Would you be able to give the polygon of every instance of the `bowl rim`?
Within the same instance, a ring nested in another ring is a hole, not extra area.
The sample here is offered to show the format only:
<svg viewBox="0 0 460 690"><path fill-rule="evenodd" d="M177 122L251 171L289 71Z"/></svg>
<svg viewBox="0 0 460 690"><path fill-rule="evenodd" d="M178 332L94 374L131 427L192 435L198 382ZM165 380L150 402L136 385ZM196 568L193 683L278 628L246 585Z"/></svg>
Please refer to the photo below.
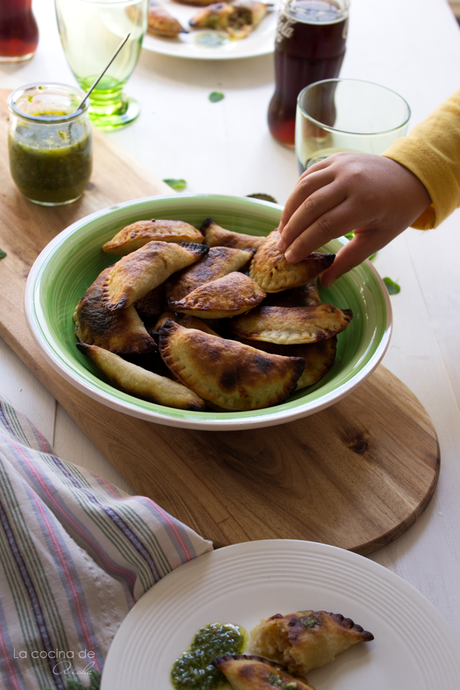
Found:
<svg viewBox="0 0 460 690"><path fill-rule="evenodd" d="M374 353L369 360L353 377L319 399L301 403L293 409L277 410L260 414L261 410L254 410L254 416L250 416L250 411L245 411L246 417L231 417L199 418L200 412L192 413L185 419L175 418L166 413L144 409L131 402L120 400L105 393L94 384L83 382L71 370L64 366L42 333L35 306L40 277L49 259L60 245L83 226L105 216L108 212L156 201L173 201L183 203L187 200L233 201L245 201L252 205L260 205L282 211L281 205L257 199L235 195L182 193L176 197L170 194L143 197L111 205L80 218L64 229L45 246L36 259L32 266L27 279L24 300L26 321L33 340L47 363L65 380L81 392L98 402L112 409L143 420L168 426L194 430L211 430L216 431L254 429L287 423L321 411L341 400L360 386L379 365L389 346L393 329L391 304L388 291L381 277L370 261L366 260L367 266L379 286L383 296L386 310L386 321L382 337ZM344 237L339 239L344 245L348 240Z"/></svg>

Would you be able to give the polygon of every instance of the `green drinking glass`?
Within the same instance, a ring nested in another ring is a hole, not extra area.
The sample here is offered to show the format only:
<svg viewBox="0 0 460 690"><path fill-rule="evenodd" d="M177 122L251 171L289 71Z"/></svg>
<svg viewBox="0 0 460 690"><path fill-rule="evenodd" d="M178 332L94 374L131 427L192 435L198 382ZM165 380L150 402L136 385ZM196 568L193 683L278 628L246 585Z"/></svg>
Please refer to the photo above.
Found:
<svg viewBox="0 0 460 690"><path fill-rule="evenodd" d="M137 63L147 27L148 9L148 0L55 0L56 15L61 41L67 61L82 90L86 92L109 61L121 41L130 33L129 39L90 95L89 118L99 129L112 130L130 123L139 115L140 109L138 102L124 93L124 88Z"/></svg>

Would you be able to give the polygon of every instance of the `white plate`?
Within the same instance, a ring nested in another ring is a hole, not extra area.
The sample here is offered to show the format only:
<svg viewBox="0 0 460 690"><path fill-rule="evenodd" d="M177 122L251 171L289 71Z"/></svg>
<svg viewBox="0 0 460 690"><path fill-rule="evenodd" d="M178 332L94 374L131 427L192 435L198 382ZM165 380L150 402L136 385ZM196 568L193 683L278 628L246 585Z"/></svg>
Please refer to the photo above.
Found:
<svg viewBox="0 0 460 690"><path fill-rule="evenodd" d="M208 30L194 30L171 39L158 37L146 34L143 40L143 48L157 53L191 59L206 59L210 60L223 59L232 59L252 57L268 54L274 52L274 47L277 18L277 13L275 9L267 14L260 24L247 38L239 40L229 40L224 33L220 34L225 41L217 47L205 47L197 44L197 37L203 33L210 34L219 33ZM169 13L178 19L186 29L189 25L189 20L203 8L183 5L177 2L166 0L162 4ZM277 2L273 2L276 8Z"/></svg>
<svg viewBox="0 0 460 690"><path fill-rule="evenodd" d="M458 690L460 674L460 641L436 609L413 587L387 569L357 554L323 544L291 540L267 540L238 544L216 550L178 568L154 586L135 606L123 622L110 648L103 672L101 690L171 690L170 672L173 662L190 644L196 631L209 622L229 622L241 625L248 631L263 618L279 612L284 614L304 609L327 610L349 617L375 635L375 641L356 645L340 655L331 663L308 674L309 682L319 690Z"/></svg>

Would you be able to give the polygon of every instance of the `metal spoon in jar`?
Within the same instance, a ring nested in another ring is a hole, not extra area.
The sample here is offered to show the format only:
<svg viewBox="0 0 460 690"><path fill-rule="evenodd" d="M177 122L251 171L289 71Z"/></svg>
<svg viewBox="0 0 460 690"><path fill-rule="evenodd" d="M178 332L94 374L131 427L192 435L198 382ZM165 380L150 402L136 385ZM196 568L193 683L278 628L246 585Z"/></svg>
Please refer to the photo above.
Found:
<svg viewBox="0 0 460 690"><path fill-rule="evenodd" d="M119 45L110 59L110 60L103 70L93 83L78 106L75 112L82 108L85 102L89 97L93 90L99 82L104 75L123 47L128 40L131 34L129 32L126 37L122 41Z"/></svg>

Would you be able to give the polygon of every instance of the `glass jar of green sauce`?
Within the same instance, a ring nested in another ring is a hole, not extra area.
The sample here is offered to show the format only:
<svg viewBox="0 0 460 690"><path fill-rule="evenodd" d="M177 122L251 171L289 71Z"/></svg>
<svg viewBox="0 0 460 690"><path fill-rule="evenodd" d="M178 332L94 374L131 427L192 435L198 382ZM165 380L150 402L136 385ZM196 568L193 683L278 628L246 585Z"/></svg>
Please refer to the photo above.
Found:
<svg viewBox="0 0 460 690"><path fill-rule="evenodd" d="M8 137L10 169L14 182L25 197L35 203L47 206L53 206L72 203L81 197L89 182L92 169L92 133L86 105L78 107L85 95L80 89L71 86L49 83L28 85L15 90L8 98L10 117Z"/></svg>

